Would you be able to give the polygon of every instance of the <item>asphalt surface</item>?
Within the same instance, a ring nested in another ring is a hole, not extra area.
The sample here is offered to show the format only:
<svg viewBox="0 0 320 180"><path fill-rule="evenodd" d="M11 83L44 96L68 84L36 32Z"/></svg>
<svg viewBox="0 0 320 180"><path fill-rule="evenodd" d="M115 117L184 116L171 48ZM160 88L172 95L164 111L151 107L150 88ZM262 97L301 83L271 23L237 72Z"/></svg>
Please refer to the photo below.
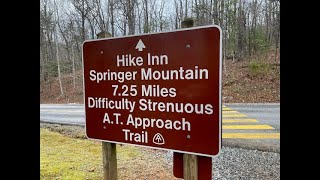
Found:
<svg viewBox="0 0 320 180"><path fill-rule="evenodd" d="M231 103L233 104L226 103L225 105L242 113L254 118L258 119L261 123L270 125L270 126L274 127L277 132L280 132L280 103L256 104L250 103L252 104L244 103Z"/></svg>
<svg viewBox="0 0 320 180"><path fill-rule="evenodd" d="M254 123L246 123L249 124L254 124L267 125L273 128L272 129L264 128L260 129L240 130L235 131L241 132L252 133L257 133L263 135L272 135L272 138L253 138L243 139L239 138L229 139L223 139L222 142L223 145L231 147L236 147L253 150L257 150L273 152L280 152L280 103L267 103L263 104L259 103L227 103L224 105L231 109L237 111L247 116L242 118L252 118L258 121ZM236 130L223 130L222 132L232 132Z"/></svg>
<svg viewBox="0 0 320 180"><path fill-rule="evenodd" d="M222 145L225 146L265 151L280 152L280 104L224 104L222 116L222 129ZM84 108L83 104L40 104L40 122L83 126L85 125Z"/></svg>
<svg viewBox="0 0 320 180"><path fill-rule="evenodd" d="M62 124L74 125L85 126L84 108L84 104L40 104L40 122L44 122Z"/></svg>

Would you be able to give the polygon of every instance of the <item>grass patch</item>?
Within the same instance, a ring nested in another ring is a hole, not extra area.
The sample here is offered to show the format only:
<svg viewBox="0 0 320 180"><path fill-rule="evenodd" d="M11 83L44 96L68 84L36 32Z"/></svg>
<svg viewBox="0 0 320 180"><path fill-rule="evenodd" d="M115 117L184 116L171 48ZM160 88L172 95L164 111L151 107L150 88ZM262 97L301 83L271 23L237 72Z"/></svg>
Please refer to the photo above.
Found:
<svg viewBox="0 0 320 180"><path fill-rule="evenodd" d="M66 137L58 133L52 132L47 129L41 128L40 129L40 179L86 179L102 179L103 176L102 171L102 160L101 143L99 142L87 140L70 138L71 137ZM117 159L128 161L140 155L139 150L135 147L131 146L123 147L118 146L117 149Z"/></svg>
<svg viewBox="0 0 320 180"><path fill-rule="evenodd" d="M100 166L101 166L101 148L97 144L93 142L76 139L65 137L60 134L52 132L46 129L41 128L40 131L40 179L101 179L101 174L102 174Z"/></svg>
<svg viewBox="0 0 320 180"><path fill-rule="evenodd" d="M46 180L49 179L58 179L69 180L73 179L90 180L103 179L102 162L101 142L81 138L84 131L84 127L66 126L47 124L42 123L40 127L40 179ZM118 179L121 180L134 179L138 180L153 179L178 179L173 176L172 169L172 165L168 165L164 155L166 151L155 150L129 145L117 146L117 163Z"/></svg>

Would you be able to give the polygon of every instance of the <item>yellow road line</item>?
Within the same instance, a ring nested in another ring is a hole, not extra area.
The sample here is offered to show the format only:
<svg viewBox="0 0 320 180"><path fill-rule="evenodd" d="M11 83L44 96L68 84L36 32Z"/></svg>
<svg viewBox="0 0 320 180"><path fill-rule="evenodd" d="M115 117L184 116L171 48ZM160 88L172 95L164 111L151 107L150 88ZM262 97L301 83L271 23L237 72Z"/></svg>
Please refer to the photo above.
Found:
<svg viewBox="0 0 320 180"><path fill-rule="evenodd" d="M259 122L255 119L223 119L222 122L225 123L229 123L242 122L240 123L245 122Z"/></svg>
<svg viewBox="0 0 320 180"><path fill-rule="evenodd" d="M222 110L226 111L230 111L234 109L228 108L222 108Z"/></svg>
<svg viewBox="0 0 320 180"><path fill-rule="evenodd" d="M236 117L247 117L247 115L243 114L222 114L222 118Z"/></svg>
<svg viewBox="0 0 320 180"><path fill-rule="evenodd" d="M223 133L222 136L222 138L230 138L247 139L280 139L280 133Z"/></svg>
<svg viewBox="0 0 320 180"><path fill-rule="evenodd" d="M222 125L222 129L274 129L274 128L268 125Z"/></svg>
<svg viewBox="0 0 320 180"><path fill-rule="evenodd" d="M235 118L231 118L229 119L227 118L223 118L223 120L233 120L238 121L251 120L249 121L254 120L258 121L257 120L257 119L243 118L237 118L239 119Z"/></svg>
<svg viewBox="0 0 320 180"><path fill-rule="evenodd" d="M83 112L84 114L84 110L66 110L60 109L62 110L40 110L40 112L55 112L59 113L59 112L63 113L67 112L70 113L74 113Z"/></svg>
<svg viewBox="0 0 320 180"><path fill-rule="evenodd" d="M240 113L237 111L222 111L222 113L228 114L229 113Z"/></svg>

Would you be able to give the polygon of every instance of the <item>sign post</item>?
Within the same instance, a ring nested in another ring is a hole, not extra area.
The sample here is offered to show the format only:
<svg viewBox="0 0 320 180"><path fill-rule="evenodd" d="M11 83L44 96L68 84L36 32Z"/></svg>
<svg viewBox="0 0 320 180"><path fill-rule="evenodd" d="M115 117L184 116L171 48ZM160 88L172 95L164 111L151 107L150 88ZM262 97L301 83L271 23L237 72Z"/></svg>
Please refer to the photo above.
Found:
<svg viewBox="0 0 320 180"><path fill-rule="evenodd" d="M198 157L197 155L189 154L184 153L183 156L183 178L186 180L198 180Z"/></svg>
<svg viewBox="0 0 320 180"><path fill-rule="evenodd" d="M195 179L206 179L211 180L212 178L212 159L211 157L201 156L191 157L195 155L190 154L186 154L175 152L173 154L173 172L175 177L194 180ZM181 28L188 28L193 27L194 22L192 18L186 18L185 20L181 22ZM193 161L187 161L192 158L194 158L197 160ZM192 176L193 174L197 174L197 176ZM191 163L193 162L194 164Z"/></svg>
<svg viewBox="0 0 320 180"><path fill-rule="evenodd" d="M103 168L103 172L104 180L116 180L117 178L117 169L116 150L116 143L102 142L102 150ZM111 34L110 34L106 32L101 32L97 34L98 39L99 38L104 38L111 37Z"/></svg>
<svg viewBox="0 0 320 180"><path fill-rule="evenodd" d="M198 157L197 155L189 154L184 153L182 157L183 157L183 178L186 180L197 180L198 178ZM189 18L181 22L181 26L182 28L186 28L193 27L193 19ZM174 157L173 160L175 159ZM175 155L175 152L174 153Z"/></svg>
<svg viewBox="0 0 320 180"><path fill-rule="evenodd" d="M159 149L172 150L176 152L209 157L217 156L221 148L221 29L217 26L211 25L172 31L120 37L114 37L84 41L83 49L84 95L86 123L86 134L88 138L111 143L129 144ZM189 163L197 160L191 157Z"/></svg>

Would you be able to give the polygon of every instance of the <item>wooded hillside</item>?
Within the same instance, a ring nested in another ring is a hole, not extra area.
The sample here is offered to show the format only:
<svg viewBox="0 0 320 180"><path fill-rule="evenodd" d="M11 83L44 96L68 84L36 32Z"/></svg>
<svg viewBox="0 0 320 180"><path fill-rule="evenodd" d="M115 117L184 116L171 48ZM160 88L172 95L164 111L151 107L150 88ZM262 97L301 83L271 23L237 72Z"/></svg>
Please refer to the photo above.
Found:
<svg viewBox="0 0 320 180"><path fill-rule="evenodd" d="M82 94L82 73L81 46L84 40L91 39L96 39L99 32L104 31L108 32L113 36L120 36L163 31L179 29L183 20L190 17L194 19L194 26L198 26L216 24L220 26L223 32L223 61L250 63L258 57L260 58L266 54L269 63L273 61L268 54L272 54L274 61L279 63L280 27L280 0L40 0L40 89L51 83L53 79L59 81L59 93L54 96L58 98L64 97L67 85L69 91ZM224 76L228 77L228 67L224 62ZM63 82L62 76L70 77L67 82ZM264 63L262 58L258 63Z"/></svg>

